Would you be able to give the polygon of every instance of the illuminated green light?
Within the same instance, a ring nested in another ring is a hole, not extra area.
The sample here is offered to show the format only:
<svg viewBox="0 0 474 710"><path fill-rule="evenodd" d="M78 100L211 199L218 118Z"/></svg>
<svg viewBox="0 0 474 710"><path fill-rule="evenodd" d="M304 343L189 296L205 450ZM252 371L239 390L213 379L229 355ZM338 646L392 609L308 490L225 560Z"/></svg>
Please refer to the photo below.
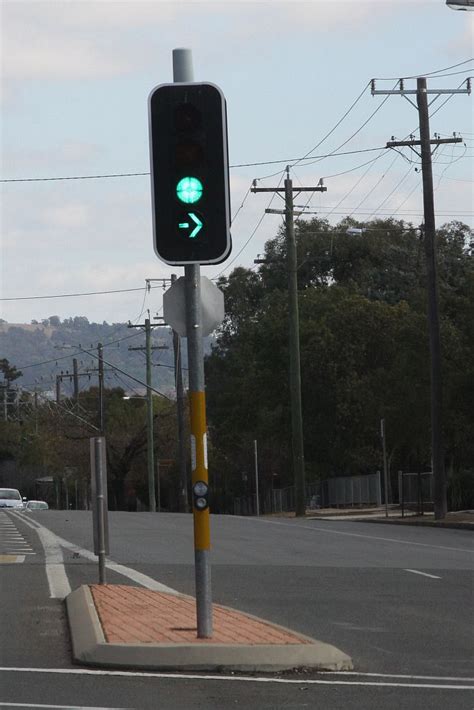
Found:
<svg viewBox="0 0 474 710"><path fill-rule="evenodd" d="M196 202L201 198L203 190L203 186L199 179L192 177L183 177L178 183L176 187L176 191L178 199L187 204L191 204Z"/></svg>

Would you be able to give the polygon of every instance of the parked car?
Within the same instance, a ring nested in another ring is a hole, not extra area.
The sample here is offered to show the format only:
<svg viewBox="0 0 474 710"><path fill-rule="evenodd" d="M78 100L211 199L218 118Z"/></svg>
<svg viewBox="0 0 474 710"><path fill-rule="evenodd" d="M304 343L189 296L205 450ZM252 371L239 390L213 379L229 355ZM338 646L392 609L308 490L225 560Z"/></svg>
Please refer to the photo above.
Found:
<svg viewBox="0 0 474 710"><path fill-rule="evenodd" d="M29 500L25 505L25 510L26 512L30 512L34 510L45 510L49 509L48 503L44 501L33 500Z"/></svg>
<svg viewBox="0 0 474 710"><path fill-rule="evenodd" d="M21 510L24 509L24 502L27 499L22 497L19 490L10 488L0 488L0 508L6 508L17 509Z"/></svg>

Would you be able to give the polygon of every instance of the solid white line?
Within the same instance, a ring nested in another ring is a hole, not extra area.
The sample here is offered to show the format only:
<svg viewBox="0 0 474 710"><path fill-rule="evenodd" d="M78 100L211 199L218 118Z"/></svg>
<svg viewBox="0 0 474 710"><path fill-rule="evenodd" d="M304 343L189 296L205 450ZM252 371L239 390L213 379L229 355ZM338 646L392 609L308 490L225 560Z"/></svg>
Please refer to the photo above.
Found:
<svg viewBox="0 0 474 710"><path fill-rule="evenodd" d="M466 552L470 554L474 554L474 549L458 548L447 546L434 545L425 543L389 538L377 536L365 535L358 533L354 533L343 531L333 530L327 527L318 527L306 525L292 524L285 523L269 520L265 520L261 518L255 519L262 523L277 525L294 528L299 528L309 530L354 537L363 538L369 540L377 540L396 543L398 544L419 546L452 551Z"/></svg>
<svg viewBox="0 0 474 710"><path fill-rule="evenodd" d="M406 568L402 571L405 571L424 576L429 578L436 579L441 579L441 577L423 572L416 570L410 569L406 569Z"/></svg>
<svg viewBox="0 0 474 710"><path fill-rule="evenodd" d="M109 708L101 707L79 706L52 705L38 704L14 703L12 702L0 702L0 707L9 707L32 708L46 708L64 710L132 710L125 708Z"/></svg>
<svg viewBox="0 0 474 710"><path fill-rule="evenodd" d="M31 525L29 521L22 519L24 524L34 529L38 535L44 549L45 557L46 574L50 591L50 598L54 598L63 599L70 594L71 589L64 565L62 550L55 535L45 528L41 526L37 528Z"/></svg>
<svg viewBox="0 0 474 710"><path fill-rule="evenodd" d="M457 681L474 683L474 677L455 677L416 675L400 674L378 673L368 673L353 671L318 671L318 674L323 675L351 676L366 677L398 678L403 679L411 679L437 681L448 681L455 682Z"/></svg>
<svg viewBox="0 0 474 710"><path fill-rule="evenodd" d="M144 574L108 559L106 562L106 568L124 576L151 590L170 594L181 595L179 591L167 586ZM51 541L54 538L56 546L61 546L69 550L78 554L87 559L97 562L97 556L92 552L86 549L80 547L58 536L43 526L37 523L33 526L31 521L23 521L28 525L34 528L39 535L43 531Z"/></svg>
<svg viewBox="0 0 474 710"><path fill-rule="evenodd" d="M259 677L212 675L182 674L124 671L77 669L56 669L34 668L0 667L0 672L41 673L49 673L79 675L151 678L157 678L173 680L220 681L248 682L265 683L309 685L336 685L386 687L398 687L455 690L469 690L474 691L474 685L457 685L430 683L409 683L339 680L299 679L293 679L270 677Z"/></svg>

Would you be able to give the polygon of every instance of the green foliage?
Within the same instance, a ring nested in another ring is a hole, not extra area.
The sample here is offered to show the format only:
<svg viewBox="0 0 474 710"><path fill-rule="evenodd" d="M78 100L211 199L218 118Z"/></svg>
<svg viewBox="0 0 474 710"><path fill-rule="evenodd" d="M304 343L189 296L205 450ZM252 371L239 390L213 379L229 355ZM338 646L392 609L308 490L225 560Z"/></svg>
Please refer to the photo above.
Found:
<svg viewBox="0 0 474 710"><path fill-rule="evenodd" d="M381 466L380 419L385 418L389 458L394 471L430 466L430 411L429 354L426 309L425 255L421 232L399 220L378 220L365 224L346 219L333 228L324 220L315 219L297 225L301 366L306 466L310 478L372 472ZM220 281L226 300L226 319L206 364L207 401L214 456L227 493L242 494L246 491L245 472L252 469L253 439L258 439L260 471L267 486L276 476L280 486L292 484L289 404L286 246L281 232L265 246L265 261L256 272L239 268ZM443 363L445 447L453 472L473 466L474 336L474 282L469 228L455 221L438 230L439 282ZM361 233L347 234L348 227L360 227Z"/></svg>
<svg viewBox="0 0 474 710"><path fill-rule="evenodd" d="M9 360L3 357L0 361L0 372L2 373L4 381L7 387L8 387L10 383L22 376L23 373L14 366L10 365Z"/></svg>

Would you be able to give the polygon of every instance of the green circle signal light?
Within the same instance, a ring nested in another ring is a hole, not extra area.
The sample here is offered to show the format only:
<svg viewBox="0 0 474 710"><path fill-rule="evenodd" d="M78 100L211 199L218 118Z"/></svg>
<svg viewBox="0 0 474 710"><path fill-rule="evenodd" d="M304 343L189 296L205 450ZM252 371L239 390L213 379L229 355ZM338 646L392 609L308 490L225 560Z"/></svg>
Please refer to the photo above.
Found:
<svg viewBox="0 0 474 710"><path fill-rule="evenodd" d="M179 200L187 204L192 204L197 202L201 198L203 190L203 186L200 180L194 177L183 177L178 183L176 187L176 193Z"/></svg>

